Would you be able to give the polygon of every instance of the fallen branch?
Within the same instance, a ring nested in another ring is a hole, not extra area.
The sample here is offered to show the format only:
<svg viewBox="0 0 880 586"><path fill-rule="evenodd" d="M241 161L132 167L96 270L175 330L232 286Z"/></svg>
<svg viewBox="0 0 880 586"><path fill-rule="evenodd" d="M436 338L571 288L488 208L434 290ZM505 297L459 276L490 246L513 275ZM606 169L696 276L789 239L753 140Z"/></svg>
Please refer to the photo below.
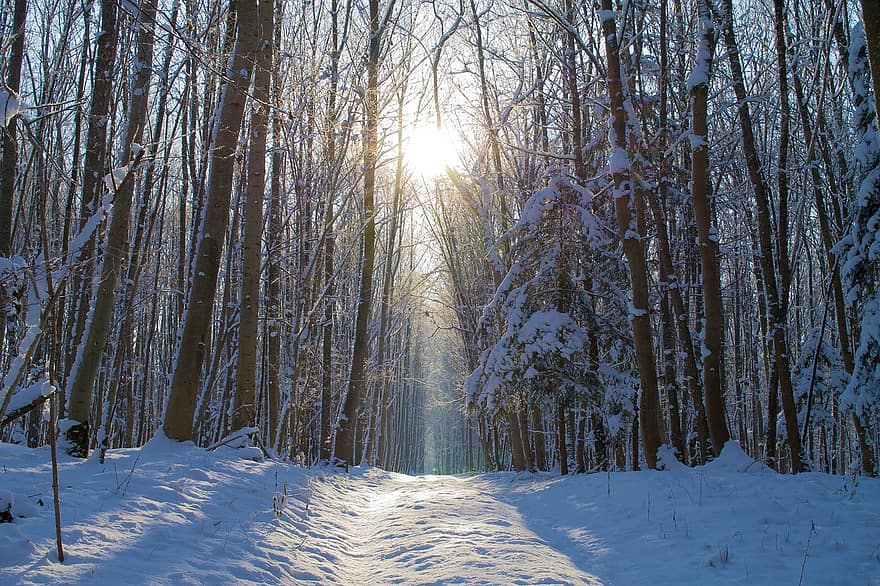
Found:
<svg viewBox="0 0 880 586"><path fill-rule="evenodd" d="M261 451L267 459L272 459L268 451L260 437L259 429L255 427L247 427L234 431L229 435L208 447L207 451L214 451L219 448L225 446L242 447L242 441L249 438Z"/></svg>
<svg viewBox="0 0 880 586"><path fill-rule="evenodd" d="M0 426L3 426L43 405L54 393L56 389L44 379L16 392L11 398L5 414L0 419Z"/></svg>

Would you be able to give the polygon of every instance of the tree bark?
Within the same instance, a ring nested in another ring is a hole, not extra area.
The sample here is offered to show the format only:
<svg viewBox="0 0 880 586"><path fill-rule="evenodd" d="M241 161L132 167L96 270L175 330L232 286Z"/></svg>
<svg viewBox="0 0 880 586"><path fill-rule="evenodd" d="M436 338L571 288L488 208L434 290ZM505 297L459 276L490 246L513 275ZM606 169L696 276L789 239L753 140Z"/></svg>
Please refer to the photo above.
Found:
<svg viewBox="0 0 880 586"><path fill-rule="evenodd" d="M67 391L70 408L68 417L71 424L66 430L67 450L70 456L87 457L89 446L88 423L96 377L108 338L114 306L116 284L127 257L131 211L134 188L134 170L145 151L134 151L134 145L141 142L146 121L150 82L152 75L153 52L156 6L151 0L144 0L138 15L138 40L128 110L128 119L118 167L125 170L126 176L115 188L112 212L98 287L93 309L78 350L78 356L71 373ZM110 177L117 175L114 169Z"/></svg>
<svg viewBox="0 0 880 586"><path fill-rule="evenodd" d="M544 424L541 409L537 406L533 406L531 410L532 422L532 426L534 430L535 444L535 465L538 470L547 470L546 444L544 434Z"/></svg>
<svg viewBox="0 0 880 586"><path fill-rule="evenodd" d="M236 389L231 431L256 426L256 399L258 342L261 280L263 202L265 189L267 136L269 121L269 91L271 82L274 45L274 2L270 0L260 0L258 15L259 46L254 66L253 99L255 103L251 119L246 185L244 195L241 294L239 308L239 336L237 352Z"/></svg>
<svg viewBox="0 0 880 586"><path fill-rule="evenodd" d="M0 257L10 257L12 250L12 213L18 162L17 119L13 118L6 127L2 140L3 148L3 157L0 163ZM25 25L27 10L27 0L15 0L13 15L11 43L6 73L6 88L16 95L20 90L24 49ZM3 323L0 335L5 334L5 311L0 317ZM0 303L0 310L6 309ZM2 347L2 339L0 339L0 347Z"/></svg>
<svg viewBox="0 0 880 586"><path fill-rule="evenodd" d="M0 161L0 257L12 257L13 236L12 214L18 165L17 118L13 118L4 129L0 128L2 135L2 161ZM6 88L14 94L19 93L24 50L25 25L27 9L27 0L15 0L13 15L12 38L7 69ZM7 294L6 287L0 285L0 357L6 345L7 319Z"/></svg>
<svg viewBox="0 0 880 586"><path fill-rule="evenodd" d="M724 0L724 38L727 49L734 89L738 104L738 112L748 173L757 204L758 233L760 264L768 311L768 329L772 342L774 369L784 403L794 404L788 347L786 339L786 319L780 293L773 253L771 215L770 205L767 186L761 172L740 59L733 27L733 17L732 0ZM786 412L786 425L790 450L790 461L793 474L801 470L801 460L799 434L795 413ZM768 420L768 431L776 428L775 414L770 410ZM773 390L771 382L771 404Z"/></svg>
<svg viewBox="0 0 880 586"><path fill-rule="evenodd" d="M709 185L709 153L707 116L709 83L715 46L715 29L708 0L697 0L702 30L696 69L689 80L692 117L692 191L694 215L698 234L698 246L701 262L704 322L702 361L707 415L714 456L719 456L725 444L730 438L726 420L722 378L723 310L718 252L719 248L719 236L712 222L708 193Z"/></svg>
<svg viewBox="0 0 880 586"><path fill-rule="evenodd" d="M602 0L600 15L605 42L607 62L607 81L612 113L612 165L615 208L619 235L630 272L632 291L632 310L631 321L641 387L640 400L640 417L642 446L648 467L654 469L657 463L657 450L665 440L663 432L659 425L660 411L658 386L649 309L649 295L647 267L644 245L636 212L637 203L629 167L630 158L627 149L626 119L616 27L612 0Z"/></svg>
<svg viewBox="0 0 880 586"><path fill-rule="evenodd" d="M375 178L378 155L378 140L377 133L379 109L378 96L378 73L382 38L380 29L378 0L369 0L369 39L366 59L367 67L367 84L365 98L366 121L364 131L364 197L363 202L364 224L362 239L362 255L354 343L348 389L337 425L337 432L333 455L345 465L353 464L355 455L355 429L362 398L367 386L367 362L369 351L369 319L372 303L373 276L375 261Z"/></svg>
<svg viewBox="0 0 880 586"><path fill-rule="evenodd" d="M558 460L560 464L560 475L567 476L569 472L568 463L568 457L566 441L566 419L565 406L561 400L557 402L556 409L557 434L556 435Z"/></svg>
<svg viewBox="0 0 880 586"><path fill-rule="evenodd" d="M268 422L269 436L267 440L277 453L281 446L282 436L280 423L281 409L281 383L282 361L281 352L283 311L281 255L284 228L282 218L282 211L284 203L281 185L282 169L282 142L281 138L283 122L281 110L276 108L273 112L272 121L272 133L273 139L269 210L268 214L266 300L267 335L266 348L266 387L268 395ZM273 57L276 62L281 38L281 18L274 21L274 38ZM272 104L279 104L281 96L279 75L272 75L273 83ZM278 0L277 12L281 12L281 0Z"/></svg>
<svg viewBox="0 0 880 586"><path fill-rule="evenodd" d="M99 205L99 195L101 191L101 180L105 171L110 104L112 89L113 70L116 58L117 40L116 4L111 0L101 0L101 28L95 59L95 69L86 144L86 154L84 167L81 211L83 224ZM80 250L81 272L74 276L72 289L76 297L73 303L76 310L72 312L72 339L81 339L84 331L92 293L92 274L94 259L95 236L93 232ZM70 399L70 388L65 391L68 403L66 411L69 419L76 423L65 433L73 452L82 457L86 457L91 434L89 424L91 397L80 394L76 403ZM76 368L74 359L72 368Z"/></svg>
<svg viewBox="0 0 880 586"><path fill-rule="evenodd" d="M213 306L215 300L221 254L229 217L229 205L233 182L234 162L258 41L260 37L257 4L254 0L238 0L236 5L237 19L237 39L222 86L215 124L216 141L210 156L210 167L202 225L200 229L186 305L186 311L178 346L163 427L166 436L177 441L191 441L193 432L193 416L206 352Z"/></svg>

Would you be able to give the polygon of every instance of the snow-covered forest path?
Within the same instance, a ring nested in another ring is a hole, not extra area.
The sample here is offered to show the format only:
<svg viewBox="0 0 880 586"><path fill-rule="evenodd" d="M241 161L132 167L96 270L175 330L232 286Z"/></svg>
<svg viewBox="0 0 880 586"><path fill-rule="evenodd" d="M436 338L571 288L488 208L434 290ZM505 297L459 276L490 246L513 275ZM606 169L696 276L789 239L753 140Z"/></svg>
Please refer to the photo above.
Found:
<svg viewBox="0 0 880 586"><path fill-rule="evenodd" d="M790 476L773 474L730 444L720 458L702 467L689 468L665 458L666 470L579 475L490 473L473 478L406 476L369 468L355 468L347 473L320 467L307 468L269 460L251 461L245 451L225 447L213 452L156 438L143 448L110 451L106 462L63 458L59 473L65 561L58 563L51 503L52 480L49 450L0 443L0 512L11 503L13 522L0 523L0 584L148 584L156 586L254 584L367 586L457 584L527 585L538 584L593 585L817 584L832 586L880 586L880 481L809 473Z"/></svg>
<svg viewBox="0 0 880 586"><path fill-rule="evenodd" d="M501 584L523 583L536 584L599 584L598 580L531 530L519 510L495 498L487 482L444 476L403 476L376 470L357 470L351 478L340 475L330 476L313 483L309 518L310 536L299 549L324 575L331 574L345 584L386 584L409 583L430 584Z"/></svg>

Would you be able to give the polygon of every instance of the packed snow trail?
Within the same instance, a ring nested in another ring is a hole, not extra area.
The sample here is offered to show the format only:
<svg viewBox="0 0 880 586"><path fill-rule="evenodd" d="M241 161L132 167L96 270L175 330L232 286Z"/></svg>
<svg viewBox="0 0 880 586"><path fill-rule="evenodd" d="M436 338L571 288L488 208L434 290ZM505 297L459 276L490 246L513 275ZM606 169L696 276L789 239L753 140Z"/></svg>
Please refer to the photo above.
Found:
<svg viewBox="0 0 880 586"><path fill-rule="evenodd" d="M405 476L372 469L355 469L351 478L340 475L329 476L313 484L309 522L310 534L321 537L303 543L299 551L343 584L597 584L601 582L530 530L518 509L500 501L478 481L446 476Z"/></svg>
<svg viewBox="0 0 880 586"><path fill-rule="evenodd" d="M56 584L209 585L358 586L462 584L524 585L528 584L694 586L738 584L795 584L833 586L880 586L880 479L813 473L778 475L750 459L732 442L713 463L688 469L667 454L662 458L666 470L575 475L493 473L471 478L404 476L366 467L347 472L318 467L309 469L282 462L252 460L260 451L225 448L213 452L155 437L145 448L110 451L105 464L62 457L59 471L65 562L59 563L56 555L49 450L0 443L0 512L11 510L13 522L0 523L0 581L2 585Z"/></svg>

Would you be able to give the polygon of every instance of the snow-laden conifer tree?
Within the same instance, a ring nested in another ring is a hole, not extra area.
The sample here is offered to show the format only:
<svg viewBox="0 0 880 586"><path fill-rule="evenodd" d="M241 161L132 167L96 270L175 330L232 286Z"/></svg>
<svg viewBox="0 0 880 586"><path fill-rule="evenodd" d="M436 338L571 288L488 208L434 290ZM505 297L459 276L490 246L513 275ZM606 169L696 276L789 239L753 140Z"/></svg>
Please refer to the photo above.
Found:
<svg viewBox="0 0 880 586"><path fill-rule="evenodd" d="M868 474L875 473L871 450L862 427L877 418L880 402L880 133L877 126L864 28L858 23L852 30L848 68L854 91L854 123L856 134L855 157L862 180L857 196L851 233L843 240L848 249L843 273L849 288L848 301L855 311L861 332L855 356L855 368L842 400L844 406L854 409L854 419L860 443L863 469Z"/></svg>
<svg viewBox="0 0 880 586"><path fill-rule="evenodd" d="M477 367L467 379L468 402L492 413L533 405L551 409L583 402L617 421L622 411L631 412L635 381L631 370L634 360L631 340L626 334L627 301L617 282L626 280L626 271L619 257L609 254L609 229L601 225L591 211L591 194L564 176L557 176L527 201L519 221L505 237L511 240L512 265L484 311L479 327L485 349L480 356Z"/></svg>

